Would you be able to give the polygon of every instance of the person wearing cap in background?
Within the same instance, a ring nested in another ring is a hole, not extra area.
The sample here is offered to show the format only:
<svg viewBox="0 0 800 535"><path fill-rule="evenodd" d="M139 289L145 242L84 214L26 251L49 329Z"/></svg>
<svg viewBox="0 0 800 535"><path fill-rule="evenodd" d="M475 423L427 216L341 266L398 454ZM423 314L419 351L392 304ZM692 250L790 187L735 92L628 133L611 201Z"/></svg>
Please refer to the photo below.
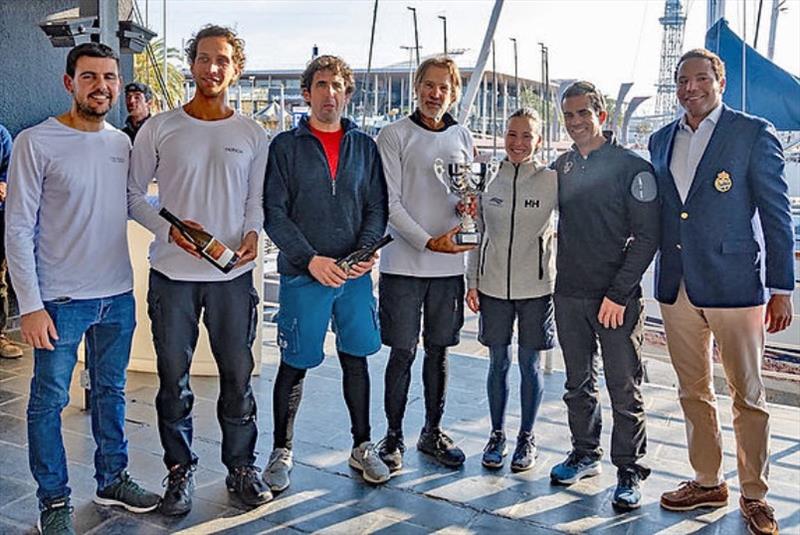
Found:
<svg viewBox="0 0 800 535"><path fill-rule="evenodd" d="M9 286L6 278L5 237L5 202L7 187L7 174L12 148L12 138L8 130L0 123L0 358L15 359L23 356L23 348L6 336L5 331L8 309L8 296Z"/></svg>
<svg viewBox="0 0 800 535"><path fill-rule="evenodd" d="M128 114L122 131L127 134L131 141L133 143L138 132L142 126L151 117L150 106L153 96L151 88L148 85L141 82L131 82L125 86L125 102Z"/></svg>

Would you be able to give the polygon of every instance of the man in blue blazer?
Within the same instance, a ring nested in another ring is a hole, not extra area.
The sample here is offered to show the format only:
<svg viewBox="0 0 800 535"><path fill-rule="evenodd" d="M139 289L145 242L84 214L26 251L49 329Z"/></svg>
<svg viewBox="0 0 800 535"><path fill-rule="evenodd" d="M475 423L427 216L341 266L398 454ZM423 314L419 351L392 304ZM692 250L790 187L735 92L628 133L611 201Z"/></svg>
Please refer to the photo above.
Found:
<svg viewBox="0 0 800 535"><path fill-rule="evenodd" d="M649 148L662 198L660 250L656 267L656 299L660 302L671 359L679 380L679 397L686 418L689 457L696 476L676 490L662 494L661 506L674 511L727 505L728 491L722 472L722 443L713 387L712 335L717 344L733 399L733 424L737 445L738 472L741 490L740 507L751 533L777 533L778 525L766 501L769 446L769 421L761 372L765 333L787 329L792 319L791 293L794 287L792 229L782 149L770 123L730 109L720 100L725 87L725 67L718 55L698 48L683 55L676 71L677 97L686 114L652 135Z"/></svg>

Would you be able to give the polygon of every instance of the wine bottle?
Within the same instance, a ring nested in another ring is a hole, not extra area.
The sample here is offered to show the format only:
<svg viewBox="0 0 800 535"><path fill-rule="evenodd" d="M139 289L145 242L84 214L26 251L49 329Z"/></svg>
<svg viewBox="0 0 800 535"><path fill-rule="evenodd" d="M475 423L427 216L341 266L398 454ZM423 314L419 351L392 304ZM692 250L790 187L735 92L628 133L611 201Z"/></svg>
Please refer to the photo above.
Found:
<svg viewBox="0 0 800 535"><path fill-rule="evenodd" d="M204 230L195 229L187 226L178 218L168 210L162 207L159 212L159 215L169 222L188 240L195 246L199 254L224 273L230 272L238 261L239 257L236 253L212 235Z"/></svg>
<svg viewBox="0 0 800 535"><path fill-rule="evenodd" d="M388 234L370 246L365 246L354 251L348 255L336 261L336 265L347 272L356 264L360 262L367 261L381 248L393 241L393 237Z"/></svg>

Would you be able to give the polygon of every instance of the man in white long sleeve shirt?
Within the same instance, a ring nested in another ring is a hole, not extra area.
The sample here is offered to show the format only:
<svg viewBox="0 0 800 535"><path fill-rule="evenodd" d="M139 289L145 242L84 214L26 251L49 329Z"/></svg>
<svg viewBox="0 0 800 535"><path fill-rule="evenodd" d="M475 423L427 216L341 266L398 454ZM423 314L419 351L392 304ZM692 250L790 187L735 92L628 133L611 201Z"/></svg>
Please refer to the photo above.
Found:
<svg viewBox="0 0 800 535"><path fill-rule="evenodd" d="M128 138L103 120L119 95L118 57L108 46L90 42L72 49L68 54L64 85L73 98L70 111L21 132L13 149L8 179L6 244L9 270L18 296L23 340L34 346L34 369L27 412L30 469L38 486L37 494L41 511L39 526L41 533L73 534L66 458L61 431L61 412L69 400L69 387L81 339L86 335L87 363L92 385L90 399L92 431L98 448L95 454L96 503L122 506L135 513L156 509L160 496L143 490L127 475L128 453L124 432L125 410L124 388L135 319L131 267L127 248L125 191L130 145Z"/></svg>
<svg viewBox="0 0 800 535"><path fill-rule="evenodd" d="M469 131L454 120L446 111L459 99L460 74L454 61L446 56L425 60L416 71L415 88L419 103L417 110L411 115L384 128L377 139L387 181L389 202L389 230L396 240L385 249L380 265L380 319L382 340L391 350L385 374L385 411L388 425L387 434L380 444L380 456L393 472L401 469L404 448L402 424L410 382L410 373L420 335L420 322L424 315L423 337L425 352L423 371L426 419L416 447L446 466L455 467L462 465L466 456L440 428L444 410L447 373L447 347L458 344L460 328L463 324L464 270L464 252L472 247L454 243L458 222L455 209L457 199L449 194L434 174L434 161L438 158L445 160L472 160L474 148Z"/></svg>
<svg viewBox="0 0 800 535"><path fill-rule="evenodd" d="M160 435L169 476L160 512L169 515L186 514L192 507L193 475L198 459L191 446L193 393L190 386L189 371L198 336L198 325L202 314L220 376L220 393L216 410L222 431L222 460L228 469L227 486L245 505L256 506L273 498L254 464L257 433L256 406L250 379L254 364L251 348L256 333L259 298L253 287L252 272L258 248L258 235L263 223L262 196L267 154L267 137L260 125L236 113L226 103L225 90L243 71L245 56L242 42L231 29L207 25L188 43L187 52L196 86L195 97L185 106L150 118L138 133L131 158L128 199L131 216L156 235L150 250L151 269L149 281L148 308L157 357L160 385L156 400ZM161 217L145 198L148 184L157 178L159 203L193 228L205 228L218 240L236 250L239 260L231 271L226 274L200 256L196 246Z"/></svg>

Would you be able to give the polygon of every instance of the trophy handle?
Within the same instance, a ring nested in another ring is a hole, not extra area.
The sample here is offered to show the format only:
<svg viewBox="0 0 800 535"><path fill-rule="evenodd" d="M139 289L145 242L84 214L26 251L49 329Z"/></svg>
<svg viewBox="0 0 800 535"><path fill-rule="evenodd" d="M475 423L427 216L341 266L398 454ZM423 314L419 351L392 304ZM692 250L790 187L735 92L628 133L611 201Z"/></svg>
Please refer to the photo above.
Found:
<svg viewBox="0 0 800 535"><path fill-rule="evenodd" d="M500 161L496 157L492 157L486 165L486 177L484 187L485 190L497 176L499 172L500 166Z"/></svg>
<svg viewBox="0 0 800 535"><path fill-rule="evenodd" d="M450 187L449 182L445 177L445 166L444 162L441 158L437 158L434 160L433 167L434 173L437 178L441 184L445 187L448 192L450 191Z"/></svg>

